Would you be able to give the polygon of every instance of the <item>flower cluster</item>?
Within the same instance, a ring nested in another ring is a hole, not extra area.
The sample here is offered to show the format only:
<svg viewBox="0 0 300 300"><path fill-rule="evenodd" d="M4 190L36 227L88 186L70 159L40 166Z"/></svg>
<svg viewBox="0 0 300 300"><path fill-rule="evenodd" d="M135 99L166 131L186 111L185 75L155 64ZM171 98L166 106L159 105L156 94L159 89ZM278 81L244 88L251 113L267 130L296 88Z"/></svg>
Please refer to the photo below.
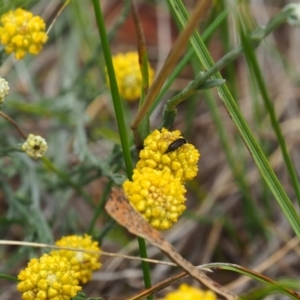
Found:
<svg viewBox="0 0 300 300"><path fill-rule="evenodd" d="M19 273L18 278L20 282L17 286L17 288L22 294L22 300L42 300L46 299L61 300L68 300L75 295L82 289L78 284L78 280L77 278L79 274L72 270L71 265L66 258L45 254L38 259L34 258L29 262L27 267Z"/></svg>
<svg viewBox="0 0 300 300"><path fill-rule="evenodd" d="M179 139L183 138L179 130L171 132L164 128L161 131L157 130L153 131L144 141L144 149L140 153L140 158L136 168L141 169L144 167L149 167L170 172L174 177L178 178L183 182L193 179L196 175L198 171L197 163L200 155L197 149L191 144L185 143L173 151L167 152L169 145Z"/></svg>
<svg viewBox="0 0 300 300"><path fill-rule="evenodd" d="M198 169L197 165L200 154L194 146L190 144L183 138L178 130L171 132L163 128L161 131L157 130L153 131L144 141L144 148L140 153L140 159L137 164L133 176L132 181L127 180L123 183L124 193L134 208L141 213L146 220L156 229L163 230L170 228L177 221L179 217L186 208L185 203L186 200L185 195L186 191L184 184L187 180L191 180L196 176Z"/></svg>
<svg viewBox="0 0 300 300"><path fill-rule="evenodd" d="M160 300L215 300L217 299L215 294L211 291L204 291L200 289L190 286L186 284L181 284L178 289L174 291L169 293L162 299Z"/></svg>
<svg viewBox="0 0 300 300"><path fill-rule="evenodd" d="M56 242L56 245L66 247L99 252L97 253L87 253L79 251L63 250L57 250L53 251L49 254L45 254L38 259L36 258L31 259L26 268L21 271L18 276L19 281L17 288L22 294L22 300L68 300L75 296L81 289L80 282L85 283L91 279L91 275L93 270L100 268L100 263L98 262L100 249L97 242L93 241L90 236L86 235L82 236L67 236Z"/></svg>
<svg viewBox="0 0 300 300"><path fill-rule="evenodd" d="M48 37L45 31L46 26L44 20L38 16L35 16L30 12L20 8L19 8L14 11L10 11L2 15L0 19L0 41L5 47L5 51L9 54L14 52L16 59L21 59L25 56L27 52L36 55L41 51L43 44L47 41Z"/></svg>
<svg viewBox="0 0 300 300"><path fill-rule="evenodd" d="M186 191L179 179L174 177L169 171L163 171L145 167L141 170L137 169L134 170L133 181L126 181L123 185L124 191L134 208L141 213L150 224L155 228L163 230L171 227L177 221L179 217L185 209L185 199L184 195Z"/></svg>
<svg viewBox="0 0 300 300"><path fill-rule="evenodd" d="M51 255L56 255L62 257L66 257L71 264L73 270L79 272L80 276L78 278L80 282L85 283L91 279L92 275L92 271L99 269L101 265L99 261L100 254L88 253L79 251L75 251L67 250L60 249L51 251ZM55 243L58 246L75 248L99 252L100 250L97 242L93 241L91 237L87 235L81 236L72 235L64 237Z"/></svg>
<svg viewBox="0 0 300 300"><path fill-rule="evenodd" d="M4 102L5 98L9 93L9 87L8 83L4 78L0 78L0 105Z"/></svg>
<svg viewBox="0 0 300 300"><path fill-rule="evenodd" d="M138 99L141 95L142 82L142 78L140 69L138 53L136 52L130 52L126 53L121 53L116 55L112 57L115 74L120 96L126 100L130 101L134 101ZM150 65L148 69L149 73L149 85L151 85L154 77L154 72Z"/></svg>
<svg viewBox="0 0 300 300"><path fill-rule="evenodd" d="M22 146L22 150L28 154L31 157L35 159L41 158L44 155L48 148L47 143L44 138L40 137L41 136L36 136L30 133L27 139L23 144Z"/></svg>

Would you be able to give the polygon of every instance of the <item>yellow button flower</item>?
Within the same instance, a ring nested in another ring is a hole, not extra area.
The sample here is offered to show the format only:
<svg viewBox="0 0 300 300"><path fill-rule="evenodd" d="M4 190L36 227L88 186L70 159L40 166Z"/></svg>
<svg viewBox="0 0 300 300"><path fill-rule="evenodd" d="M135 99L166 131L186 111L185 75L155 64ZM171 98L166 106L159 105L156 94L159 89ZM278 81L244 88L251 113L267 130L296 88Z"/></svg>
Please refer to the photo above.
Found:
<svg viewBox="0 0 300 300"><path fill-rule="evenodd" d="M14 52L16 59L23 59L27 52L36 55L41 51L43 44L47 41L48 37L45 31L46 26L44 20L38 16L35 16L30 12L20 8L14 11L10 11L4 14L0 18L0 41L5 47L5 51L9 54Z"/></svg>
<svg viewBox="0 0 300 300"><path fill-rule="evenodd" d="M20 281L16 288L22 293L22 299L25 300L68 300L72 297L74 297L81 288L78 284L77 278L79 275L72 269L70 264L65 257L53 256L45 254L38 259L35 258L30 260L27 267L19 273L18 278Z"/></svg>
<svg viewBox="0 0 300 300"><path fill-rule="evenodd" d="M126 53L121 53L116 55L112 57L114 69L120 96L126 100L130 101L134 101L139 99L141 95L142 79L139 63L138 52L130 52ZM148 69L149 73L149 86L152 84L154 76L154 71L149 65Z"/></svg>
<svg viewBox="0 0 300 300"><path fill-rule="evenodd" d="M179 143L180 146L174 150L169 148L172 143L179 139L183 140L180 131L176 130L171 132L164 128L161 131L157 130L153 131L144 141L144 149L139 152L140 159L137 164L136 168L141 169L145 167L155 168L153 169L168 171L183 182L193 179L196 175L198 171L198 166L197 166L200 155L197 149L193 145L186 142L182 144Z"/></svg>
<svg viewBox="0 0 300 300"><path fill-rule="evenodd" d="M35 159L41 158L44 155L48 148L46 140L40 136L36 136L30 133L27 139L23 144L22 146L22 150L25 152L31 157Z"/></svg>
<svg viewBox="0 0 300 300"><path fill-rule="evenodd" d="M93 270L99 269L101 265L99 261L100 254L86 253L78 251L62 250L53 250L50 255L57 255L61 257L65 257L70 263L72 267L72 269L80 274L78 278L80 282L85 283L91 279ZM92 240L92 238L88 235L80 236L74 235L66 236L62 238L55 243L58 246L77 248L86 250L99 251L98 242Z"/></svg>
<svg viewBox="0 0 300 300"><path fill-rule="evenodd" d="M152 169L146 167L141 170L135 169L133 176L133 181L126 180L123 184L124 191L126 196L132 205L150 224L150 225L159 230L164 230L170 228L173 224L177 222L179 217L186 208L185 203L186 199L184 195L186 191L180 180L174 177L170 172Z"/></svg>
<svg viewBox="0 0 300 300"><path fill-rule="evenodd" d="M177 291L176 290L167 294L162 300L217 300L216 295L211 291L204 291L200 289L190 286L186 284L181 284Z"/></svg>

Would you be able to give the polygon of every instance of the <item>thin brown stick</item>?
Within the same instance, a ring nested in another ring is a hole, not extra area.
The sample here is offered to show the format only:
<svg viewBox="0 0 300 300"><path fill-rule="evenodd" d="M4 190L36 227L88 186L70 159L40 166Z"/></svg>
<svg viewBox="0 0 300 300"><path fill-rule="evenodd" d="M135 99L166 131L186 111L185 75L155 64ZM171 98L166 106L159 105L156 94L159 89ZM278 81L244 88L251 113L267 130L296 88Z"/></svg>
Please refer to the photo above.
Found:
<svg viewBox="0 0 300 300"><path fill-rule="evenodd" d="M47 35L48 35L53 26L57 19L68 4L69 4L70 0L66 0L68 1L65 1L64 5L61 7L53 20L49 26L47 32L46 31Z"/></svg>
<svg viewBox="0 0 300 300"><path fill-rule="evenodd" d="M147 68L148 68L148 57L146 48L146 44L142 25L141 22L138 12L137 6L135 1L133 0L131 3L131 11L135 30L137 39L137 46L139 58L139 63L142 68L143 64L147 64ZM149 87L149 78L147 78L147 80L143 82L143 87L145 95L148 93ZM146 57L147 59L143 59Z"/></svg>
<svg viewBox="0 0 300 300"><path fill-rule="evenodd" d="M135 1L132 0L131 5L131 12L135 30L137 39L137 45L139 60L140 70L142 74L142 84L143 92L141 96L140 104L138 105L142 106L145 101L145 97L149 90L149 73L148 58L145 39L142 24L138 13L138 9ZM134 131L134 139L137 151L139 152L142 148L143 143L142 138L138 131ZM145 119L144 121L147 125L149 116L144 115ZM147 69L147 72L144 71Z"/></svg>
<svg viewBox="0 0 300 300"><path fill-rule="evenodd" d="M143 299L167 287L184 278L184 277L188 277L190 275L186 272L182 272L165 280L154 285L150 288L143 291L138 294L131 297L125 300L136 300Z"/></svg>
<svg viewBox="0 0 300 300"><path fill-rule="evenodd" d="M141 261L146 261L150 263L166 265L176 267L178 266L174 263L166 261L162 261L153 259L136 257L132 256L115 253L106 252L101 250L102 251L97 251L85 249L70 247L65 247L47 244L31 242L16 241L10 240L0 240L0 245L8 245L23 246L41 248L47 248L61 250L67 250L86 253L96 254L100 254L103 256L115 257L132 260ZM205 271L209 271L211 270L205 269Z"/></svg>
<svg viewBox="0 0 300 300"><path fill-rule="evenodd" d="M19 133L25 140L27 139L27 135L24 132L13 119L12 119L7 115L1 111L0 112L0 116L2 116L2 117L13 125Z"/></svg>
<svg viewBox="0 0 300 300"><path fill-rule="evenodd" d="M165 62L156 79L150 88L144 103L138 112L131 126L132 130L135 132L137 129L139 124L143 118L146 113L148 112L150 107L154 101L164 83L171 72L182 53L185 47L188 42L190 37L197 25L202 16L206 10L211 1L198 1L198 2L184 30L180 34L177 40L171 50Z"/></svg>

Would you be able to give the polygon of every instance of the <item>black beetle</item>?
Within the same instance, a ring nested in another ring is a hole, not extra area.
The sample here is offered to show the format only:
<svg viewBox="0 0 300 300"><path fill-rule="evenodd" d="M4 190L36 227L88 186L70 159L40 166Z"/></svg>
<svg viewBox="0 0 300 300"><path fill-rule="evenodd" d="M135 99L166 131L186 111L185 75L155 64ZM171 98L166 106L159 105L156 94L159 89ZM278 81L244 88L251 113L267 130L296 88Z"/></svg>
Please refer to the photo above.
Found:
<svg viewBox="0 0 300 300"><path fill-rule="evenodd" d="M187 141L185 138L180 138L176 140L171 143L168 147L165 153L165 154L176 150L184 144L188 142Z"/></svg>

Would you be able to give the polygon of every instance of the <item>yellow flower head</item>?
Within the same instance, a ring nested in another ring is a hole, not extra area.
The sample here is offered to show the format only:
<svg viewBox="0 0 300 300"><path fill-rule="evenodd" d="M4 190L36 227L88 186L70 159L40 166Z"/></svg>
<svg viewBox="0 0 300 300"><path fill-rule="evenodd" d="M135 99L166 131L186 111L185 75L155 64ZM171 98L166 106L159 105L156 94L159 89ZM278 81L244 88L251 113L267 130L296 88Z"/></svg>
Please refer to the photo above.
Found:
<svg viewBox="0 0 300 300"><path fill-rule="evenodd" d="M139 62L138 53L136 52L129 52L127 53L121 53L113 56L113 64L118 87L120 95L123 99L130 101L134 101L139 99L141 95L142 79ZM149 73L149 85L151 85L153 81L154 75L154 71L149 65L148 69Z"/></svg>
<svg viewBox="0 0 300 300"><path fill-rule="evenodd" d="M133 181L126 180L123 184L124 192L133 207L142 214L145 219L156 229L163 230L170 228L178 219L178 218L186 208L185 203L186 199L184 195L186 191L180 180L167 171L156 170L146 167L141 170L134 169Z"/></svg>
<svg viewBox="0 0 300 300"><path fill-rule="evenodd" d="M10 11L2 15L0 19L0 41L5 47L5 51L9 54L14 52L16 59L21 59L25 56L27 52L36 55L41 51L43 44L47 41L48 37L45 31L46 26L44 20L38 16L35 16L30 12L20 8L14 11Z"/></svg>
<svg viewBox="0 0 300 300"><path fill-rule="evenodd" d="M22 146L22 150L28 154L31 157L35 159L41 158L44 155L48 148L47 143L45 139L39 136L36 136L30 133L27 139L23 144Z"/></svg>
<svg viewBox="0 0 300 300"><path fill-rule="evenodd" d="M190 286L186 284L181 284L178 290L169 293L161 300L217 300L216 295L211 291L204 291L200 289Z"/></svg>
<svg viewBox="0 0 300 300"><path fill-rule="evenodd" d="M4 101L5 97L9 94L9 87L8 83L4 78L0 78L0 106Z"/></svg>
<svg viewBox="0 0 300 300"><path fill-rule="evenodd" d="M71 265L73 270L80 273L80 275L78 278L80 282L85 283L91 279L93 270L99 269L101 265L99 261L100 254L87 253L78 251L79 252L68 250L54 250L50 252L53 255L57 255L61 257L65 257L69 261ZM62 238L55 243L58 246L77 248L86 250L99 251L98 242L92 240L92 238L88 235L80 236L74 235L66 236Z"/></svg>
<svg viewBox="0 0 300 300"><path fill-rule="evenodd" d="M38 259L35 258L30 260L27 267L20 272L18 276L19 281L17 288L22 294L22 299L25 300L68 300L72 297L74 297L81 288L78 284L77 278L79 274L72 270L70 264L66 258L45 254Z"/></svg>
<svg viewBox="0 0 300 300"><path fill-rule="evenodd" d="M144 149L139 152L140 159L137 164L136 168L141 169L145 167L155 168L153 169L168 171L183 182L193 179L196 175L198 171L198 167L197 165L200 155L197 149L191 144L185 143L173 151L168 152L166 153L171 143L179 139L183 139L179 130L176 130L171 132L164 128L161 131L157 130L153 131L144 141Z"/></svg>

